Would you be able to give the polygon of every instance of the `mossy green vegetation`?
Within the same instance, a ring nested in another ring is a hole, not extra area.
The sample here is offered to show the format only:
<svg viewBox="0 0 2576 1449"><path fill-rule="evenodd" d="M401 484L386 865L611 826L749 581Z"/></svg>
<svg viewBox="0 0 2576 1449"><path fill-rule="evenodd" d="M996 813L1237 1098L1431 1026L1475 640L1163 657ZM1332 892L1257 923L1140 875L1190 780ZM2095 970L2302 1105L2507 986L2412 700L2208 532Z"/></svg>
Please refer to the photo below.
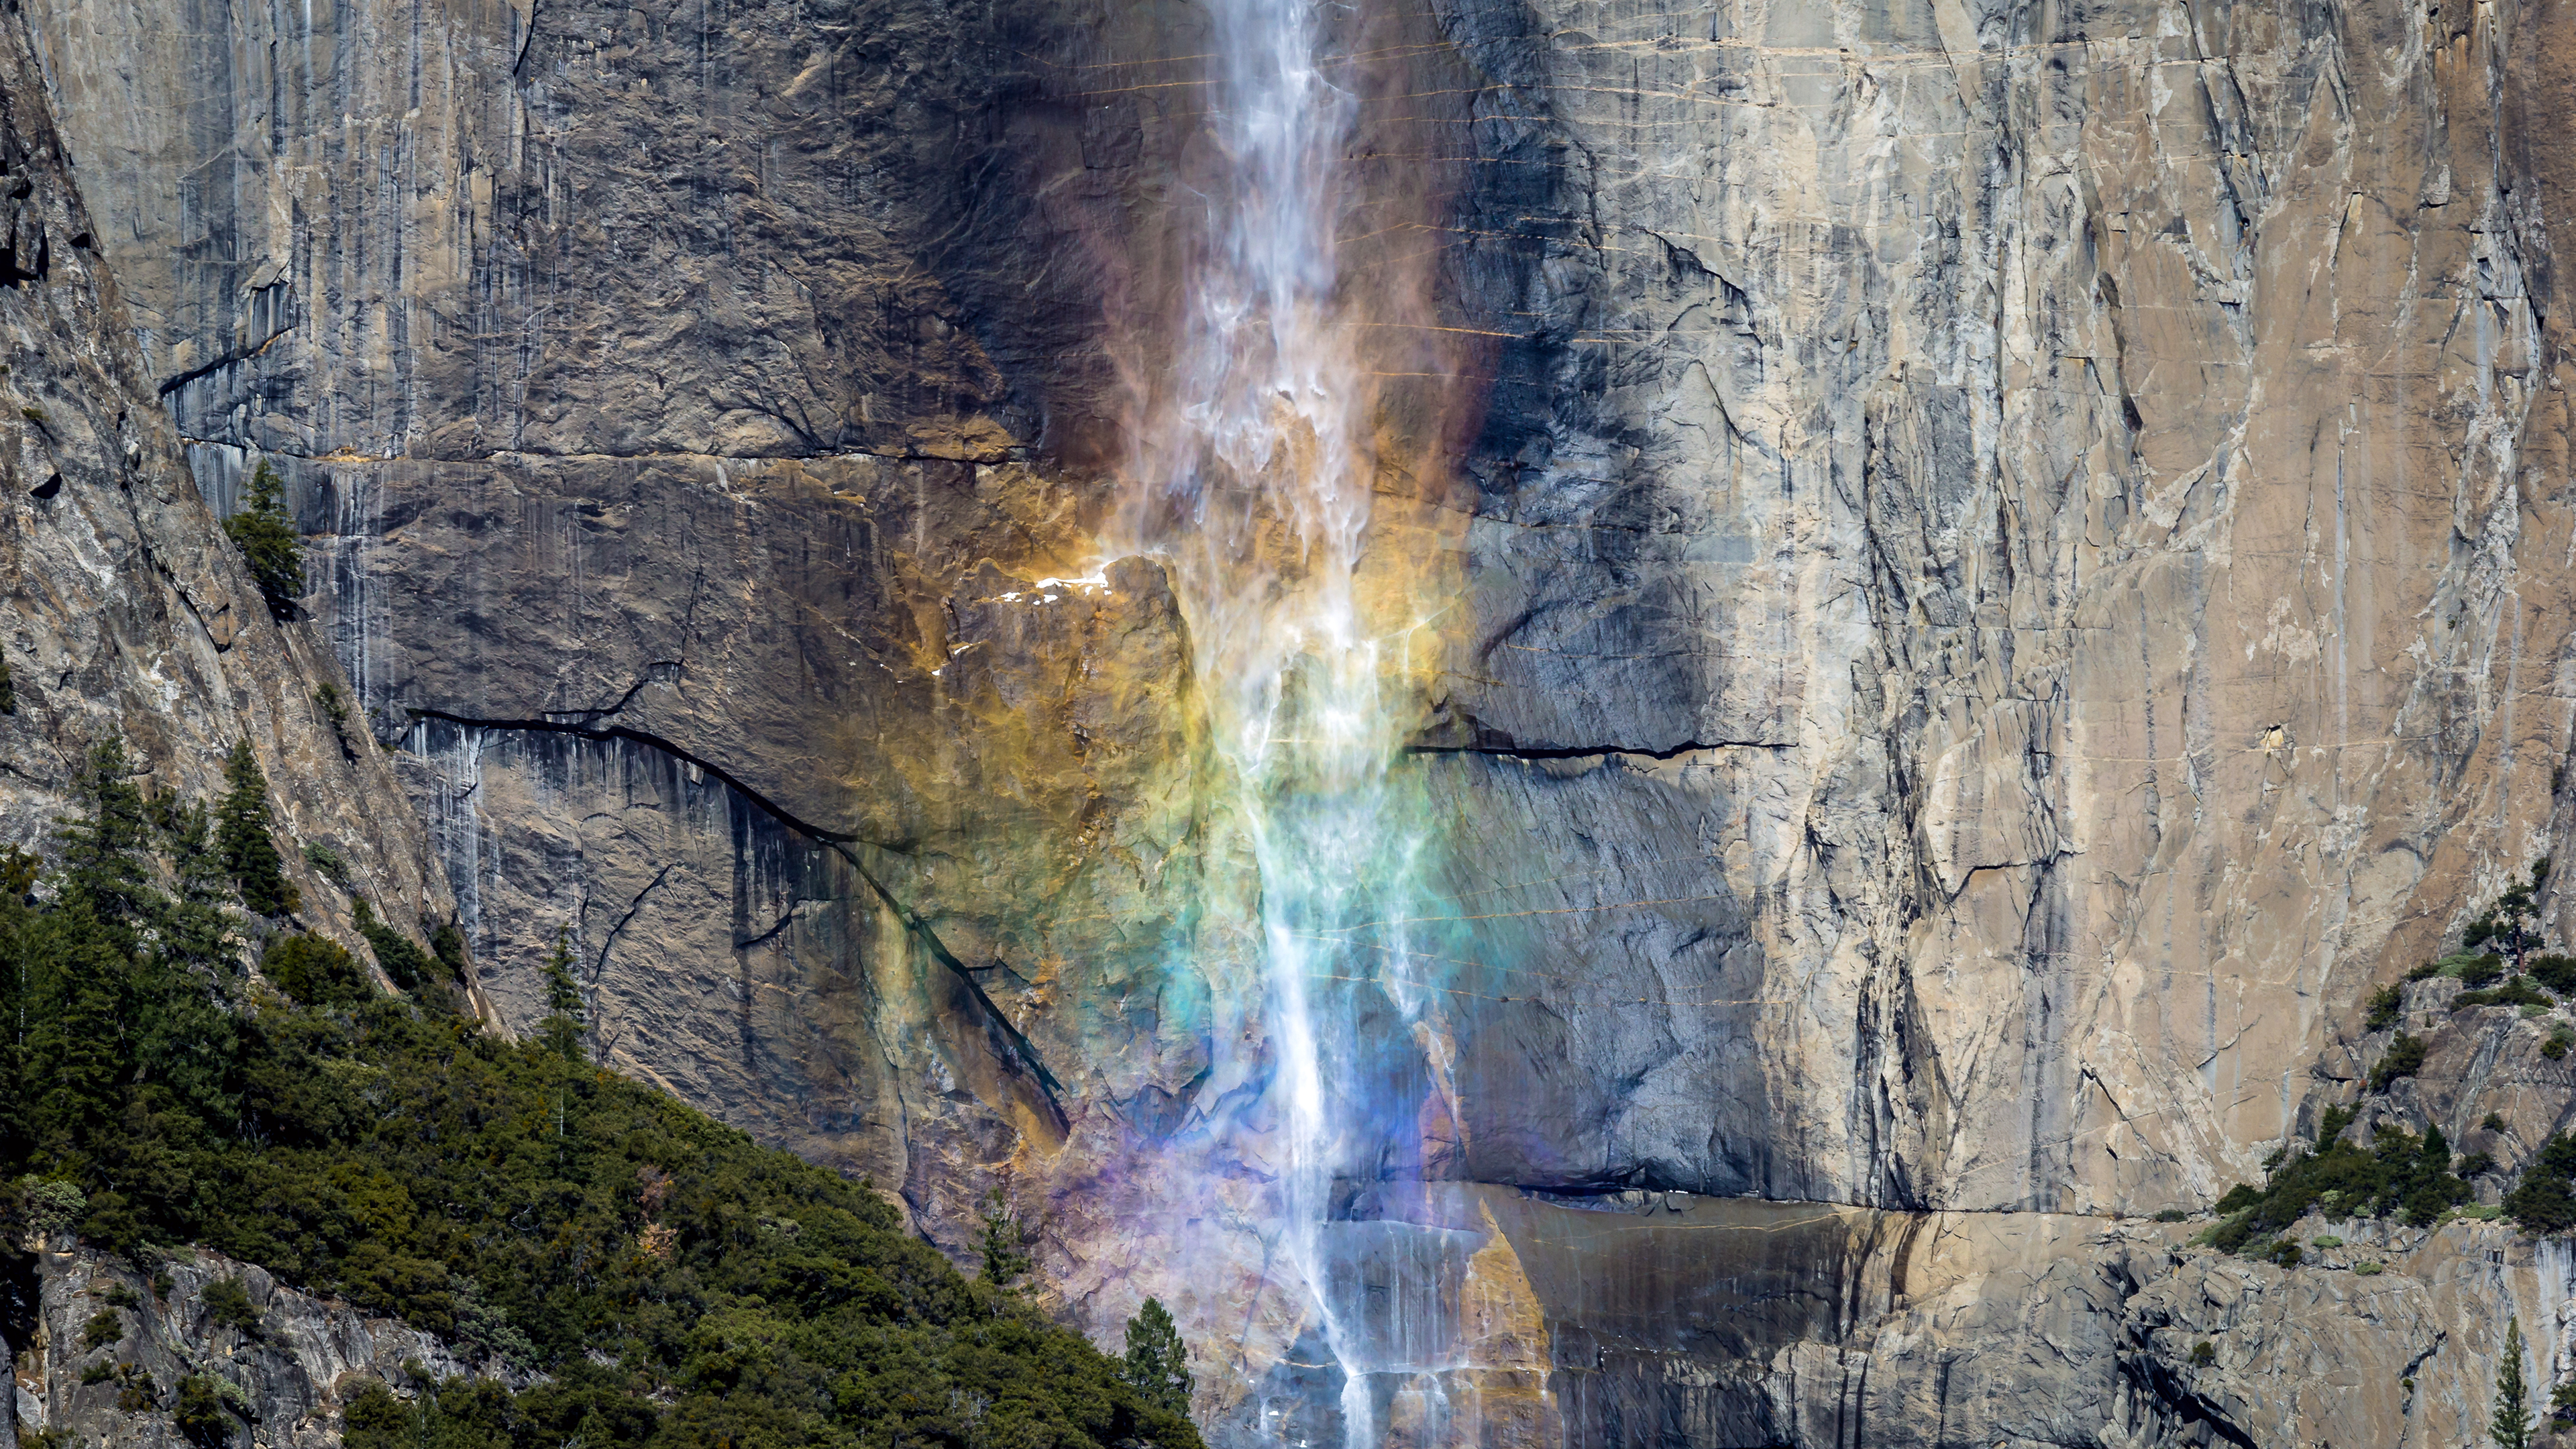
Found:
<svg viewBox="0 0 2576 1449"><path fill-rule="evenodd" d="M585 1060L571 998L539 1041L507 1043L448 1011L375 990L346 950L316 936L280 935L261 959L282 995L253 984L230 915L203 895L224 871L189 873L107 746L82 776L83 811L63 826L63 868L41 878L24 855L0 864L0 1109L0 1227L13 1245L31 1230L73 1231L148 1268L159 1254L197 1243L433 1332L544 1379L518 1392L492 1380L450 1381L407 1403L379 1392L350 1411L350 1449L554 1449L577 1436L586 1449L767 1449L771 1446L1198 1446L1172 1389L1178 1339L1150 1333L1152 1384L1037 1312L1005 1283L967 1280L870 1189L799 1161ZM169 1392L127 1386L208 1448L239 1436L226 1382L210 1370ZM263 1329L239 1283L217 1283L205 1296L216 1320L247 1336ZM205 812L158 811L202 831Z"/></svg>
<svg viewBox="0 0 2576 1449"><path fill-rule="evenodd" d="M2452 1170L2450 1147L2437 1126L2420 1137L2389 1127L2380 1127L2367 1148L2345 1139L2353 1114L2334 1107L2320 1125L2316 1151L2291 1154L2260 1189L2245 1185L2235 1187L2215 1205L2225 1220L2208 1234L2212 1244L2230 1251L2272 1252L2268 1240L2312 1211L2320 1211L2331 1221L2399 1214L2411 1225L2426 1226L2438 1221L2444 1211L2472 1198L2468 1184Z"/></svg>

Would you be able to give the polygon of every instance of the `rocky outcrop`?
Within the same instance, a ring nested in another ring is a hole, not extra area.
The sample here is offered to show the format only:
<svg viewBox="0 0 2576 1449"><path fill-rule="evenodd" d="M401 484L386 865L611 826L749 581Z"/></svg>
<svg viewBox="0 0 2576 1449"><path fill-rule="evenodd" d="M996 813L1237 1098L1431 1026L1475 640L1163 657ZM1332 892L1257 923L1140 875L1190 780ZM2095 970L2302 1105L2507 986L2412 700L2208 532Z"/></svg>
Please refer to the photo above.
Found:
<svg viewBox="0 0 2576 1449"><path fill-rule="evenodd" d="M416 820L395 806L400 788L372 740L331 713L349 687L309 622L277 623L191 480L178 438L137 358L126 313L47 109L21 16L0 23L0 158L9 178L0 265L0 387L7 409L0 427L0 658L7 662L7 707L0 707L0 843L45 854L91 746L121 734L146 787L206 800L221 791L224 753L247 737L267 776L307 919L354 942L351 891L365 894L400 930L448 913L449 892ZM345 885L308 865L298 845L324 846L345 864Z"/></svg>
<svg viewBox="0 0 2576 1449"><path fill-rule="evenodd" d="M196 1441L183 1434L172 1413L182 1383L192 1378L215 1382L234 1434L246 1432L250 1443L283 1449L325 1449L340 1442L340 1413L362 1385L380 1382L405 1399L434 1382L471 1371L443 1343L406 1326L276 1284L265 1270L201 1250L179 1254L154 1273L142 1273L117 1258L65 1242L34 1252L35 1311L29 1323L14 1325L14 1408L20 1435L59 1435L58 1443L121 1449L183 1449ZM209 1285L236 1285L257 1315L249 1326L219 1314L205 1299Z"/></svg>

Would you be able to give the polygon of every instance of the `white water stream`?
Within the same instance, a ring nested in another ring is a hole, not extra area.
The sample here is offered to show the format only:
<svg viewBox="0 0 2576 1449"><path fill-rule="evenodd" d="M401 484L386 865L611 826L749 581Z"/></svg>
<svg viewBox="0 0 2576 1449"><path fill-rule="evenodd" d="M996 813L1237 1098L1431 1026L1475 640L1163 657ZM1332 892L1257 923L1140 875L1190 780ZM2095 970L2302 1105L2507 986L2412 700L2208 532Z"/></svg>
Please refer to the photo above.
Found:
<svg viewBox="0 0 2576 1449"><path fill-rule="evenodd" d="M1392 808L1387 769L1401 747L1403 721L1389 666L1402 621L1370 620L1357 585L1372 516L1374 392L1350 325L1375 310L1343 277L1338 239L1353 201L1344 190L1358 99L1318 57L1353 38L1353 9L1294 0L1209 0L1214 29L1208 122L1227 165L1205 193L1206 224L1188 261L1174 361L1136 428L1122 544L1166 559L1187 616L1211 737L1233 783L1233 800L1218 803L1248 837L1259 875L1260 1022L1268 1084L1239 1133L1275 1180L1272 1289L1297 1295L1344 1375L1339 1420L1349 1449L1372 1449L1384 1440L1370 1377L1436 1368L1395 1345L1420 1334L1389 1333L1386 1306L1355 1285L1350 1232L1333 1230L1343 1196L1415 1165L1418 1093L1388 1081L1389 1063L1417 1059L1407 1035L1412 1006L1394 998L1381 963L1405 944L1383 926L1355 945L1352 927L1408 917L1420 840L1416 812Z"/></svg>

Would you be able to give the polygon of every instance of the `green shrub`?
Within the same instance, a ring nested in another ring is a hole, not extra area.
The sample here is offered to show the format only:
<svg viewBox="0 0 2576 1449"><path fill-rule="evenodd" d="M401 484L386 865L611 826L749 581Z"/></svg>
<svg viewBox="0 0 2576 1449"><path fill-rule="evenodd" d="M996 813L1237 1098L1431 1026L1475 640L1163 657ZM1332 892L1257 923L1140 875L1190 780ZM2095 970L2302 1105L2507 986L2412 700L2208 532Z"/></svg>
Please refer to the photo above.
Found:
<svg viewBox="0 0 2576 1449"><path fill-rule="evenodd" d="M2402 1012L2403 1002L2402 986L2391 984L2382 987L2368 999L2365 1031L2374 1032L2386 1029L2396 1024Z"/></svg>
<svg viewBox="0 0 2576 1449"><path fill-rule="evenodd" d="M359 1005L378 995L355 956L336 942L307 932L280 936L263 957L261 971L294 1001L307 1006L324 1007Z"/></svg>
<svg viewBox="0 0 2576 1449"><path fill-rule="evenodd" d="M437 980L440 975L431 956L418 945L382 921L366 899L360 898L355 903L355 924L375 955L379 964L397 987L406 992L415 993Z"/></svg>
<svg viewBox="0 0 2576 1449"><path fill-rule="evenodd" d="M284 505L282 479L265 460L254 471L248 492L237 511L223 522L225 531L240 551L255 584L273 617L281 622L292 619L306 585L302 540Z"/></svg>
<svg viewBox="0 0 2576 1449"><path fill-rule="evenodd" d="M2400 1032L2393 1039L2390 1046L2372 1073L2369 1084L2373 1090L2384 1090L2396 1080L2413 1076L2422 1067L2427 1055L2427 1047L2422 1039Z"/></svg>
<svg viewBox="0 0 2576 1449"><path fill-rule="evenodd" d="M2362 1261L2354 1264L2352 1270L2358 1276L2373 1276L2384 1272L2384 1266L2376 1261Z"/></svg>
<svg viewBox="0 0 2576 1449"><path fill-rule="evenodd" d="M2505 973L2505 963L2502 957L2490 953L2463 951L2432 961L2423 963L2409 971L2404 979L2409 982L2418 982L2438 976L2447 976L2459 979L2472 988L2481 987L2501 978Z"/></svg>
<svg viewBox="0 0 2576 1449"><path fill-rule="evenodd" d="M346 863L338 853L328 845L316 842L307 842L302 848L302 854L307 864L326 879L346 889L348 883Z"/></svg>
<svg viewBox="0 0 2576 1449"><path fill-rule="evenodd" d="M2311 1246L2321 1250L2328 1250L2343 1247L2343 1241L2339 1236L2329 1235L2320 1235L2312 1240Z"/></svg>
<svg viewBox="0 0 2576 1449"><path fill-rule="evenodd" d="M2517 975L2505 979L2501 984L2485 990L2464 991L2454 998L2451 1009L2456 1011L2483 1006L2505 1005L2546 1010L2553 1002L2532 986L2528 977Z"/></svg>
<svg viewBox="0 0 2576 1449"><path fill-rule="evenodd" d="M17 701L14 689L14 681L5 658L0 658L0 715L15 715L17 711Z"/></svg>
<svg viewBox="0 0 2576 1449"><path fill-rule="evenodd" d="M2540 986L2558 996L2576 995L2576 957L2562 954L2538 954L2526 959L2525 970Z"/></svg>
<svg viewBox="0 0 2576 1449"><path fill-rule="evenodd" d="M182 1435L199 1449L219 1449L230 1441L234 1425L231 1400L239 1394L228 1396L222 1390L229 1385L206 1374L191 1374L181 1379L172 1413L173 1419Z"/></svg>
<svg viewBox="0 0 2576 1449"><path fill-rule="evenodd" d="M2576 1226L2576 1139L2563 1132L2553 1135L2526 1166L2519 1182L2503 1199L2503 1208L2525 1231L2537 1234L2563 1233Z"/></svg>
<svg viewBox="0 0 2576 1449"><path fill-rule="evenodd" d="M2506 1122L2499 1113L2489 1112L2483 1119L2481 1123L2482 1130L2493 1132L2500 1132L2508 1130Z"/></svg>
<svg viewBox="0 0 2576 1449"><path fill-rule="evenodd" d="M209 1311L209 1321L213 1326L233 1329L256 1341L264 1337L264 1315L252 1300L240 1278L230 1277L209 1282L201 1296Z"/></svg>
<svg viewBox="0 0 2576 1449"><path fill-rule="evenodd" d="M450 921L428 931L433 955L455 980L461 983L468 981L470 964L464 933L456 922ZM430 923L424 919L423 925L426 930Z"/></svg>
<svg viewBox="0 0 2576 1449"><path fill-rule="evenodd" d="M83 1352L89 1352L121 1341L124 1331L120 1315L112 1309L104 1309L92 1315L85 1323L81 1335L81 1344Z"/></svg>
<svg viewBox="0 0 2576 1449"><path fill-rule="evenodd" d="M30 1175L21 1179L14 1185L18 1216L28 1231L41 1236L66 1231L86 1216L88 1205L86 1196L75 1183Z"/></svg>
<svg viewBox="0 0 2576 1449"><path fill-rule="evenodd" d="M2190 1362L2197 1367L2208 1367L2214 1365L2216 1354L2214 1344L2208 1340L2200 1340L2194 1344L2189 1354Z"/></svg>
<svg viewBox="0 0 2576 1449"><path fill-rule="evenodd" d="M2544 1057L2553 1061L2564 1059L2571 1046L2576 1046L2576 1034L2572 1034L2564 1028L2555 1031L2544 1041L2539 1049Z"/></svg>
<svg viewBox="0 0 2576 1449"><path fill-rule="evenodd" d="M2285 1239L2274 1243L2265 1255L2275 1265L2286 1269L2298 1267L2304 1258L2301 1245L2294 1241Z"/></svg>
<svg viewBox="0 0 2576 1449"><path fill-rule="evenodd" d="M2156 1212L2153 1220L2160 1223L2175 1223L2186 1221L2190 1215L2185 1210L2177 1208L2168 1208Z"/></svg>
<svg viewBox="0 0 2576 1449"><path fill-rule="evenodd" d="M2399 1214L2418 1227L2436 1222L2444 1210L2473 1196L2467 1184L2446 1170L2451 1160L2448 1144L2437 1127L2420 1138L2384 1125L2366 1148L2338 1139L2288 1161L2259 1192L2239 1185L2220 1201L2219 1210L2227 1219L2209 1234L2208 1241L2230 1252L2263 1251L2266 1238L2289 1228L2311 1211L2321 1211L2331 1220Z"/></svg>

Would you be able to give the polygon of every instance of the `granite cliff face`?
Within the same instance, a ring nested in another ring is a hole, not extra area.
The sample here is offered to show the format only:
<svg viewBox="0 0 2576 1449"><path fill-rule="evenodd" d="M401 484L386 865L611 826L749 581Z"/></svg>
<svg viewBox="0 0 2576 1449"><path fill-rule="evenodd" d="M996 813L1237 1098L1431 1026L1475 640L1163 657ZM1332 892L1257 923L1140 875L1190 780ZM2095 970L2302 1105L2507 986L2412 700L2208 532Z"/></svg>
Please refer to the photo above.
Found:
<svg viewBox="0 0 2576 1449"><path fill-rule="evenodd" d="M1457 4L1381 15L1358 89L1349 277L1419 349L1380 407L1378 568L1412 573L1430 671L1398 773L1436 841L1437 954L1404 1037L1431 1187L1354 1210L1347 1269L1448 1327L1386 1329L1398 1360L1447 1363L1477 1428L1378 1385L1390 1434L1692 1442L2151 1443L2474 1435L2493 1318L2555 1323L2568 1265L2487 1227L2385 1245L2387 1276L2223 1265L2111 1216L2202 1205L2356 1087L2374 1052L2359 1005L2567 832L2568 372L2553 256L2576 205L2576 14L2540 3ZM1208 144L1200 9L1019 3L346 5L308 12L46 0L27 19L148 371L217 507L270 458L327 561L321 624L434 838L499 1016L527 1020L555 929L573 931L607 1060L806 1154L895 1185L942 1243L994 1181L1049 1209L1066 1310L1105 1332L1147 1291L1176 1299L1210 1348L1210 1411L1252 1435L1339 1411L1296 1311L1258 1305L1270 1241L1239 1199L1177 1190L1228 1165L1196 1129L1241 1091L1211 1026L1249 993L1251 860L1218 797L1186 604L1155 561L1098 563L1135 377L1150 374ZM1658 1336L1722 1311L1661 1296L1754 1273L1770 1229L1701 1233L1697 1204L1637 1240L1705 1244L1638 1267L1570 1200L1624 1191L1808 1202L1794 1270L1839 1275L1726 1342ZM2467 1133L2499 1062L2552 1072L2509 1034L2394 1094L2386 1111ZM2565 1093L2519 1087L2508 1163L2566 1118ZM1366 289L1430 258L1426 288ZM1989 1376L1954 1416L1953 1372Z"/></svg>
<svg viewBox="0 0 2576 1449"><path fill-rule="evenodd" d="M0 844L50 855L55 822L93 745L121 735L144 787L205 801L221 791L225 752L246 737L272 784L272 801L308 923L357 944L350 916L359 891L402 929L453 910L446 883L417 820L385 805L401 797L390 767L370 740L333 720L328 699L348 697L346 681L309 621L277 623L192 481L179 441L138 361L125 311L51 119L22 21L0 26L0 160L7 172L6 241L0 243L0 389L8 406L0 444L0 588L8 600L0 640L9 686L0 726ZM323 845L346 863L345 884L308 867L297 845Z"/></svg>
<svg viewBox="0 0 2576 1449"><path fill-rule="evenodd" d="M0 1421L5 1430L12 1414L20 1435L53 1434L78 1444L178 1449L189 1443L168 1411L183 1379L197 1375L228 1385L227 1410L255 1444L315 1449L340 1443L342 1410L361 1385L379 1381L407 1399L424 1385L471 1369L438 1340L393 1321L373 1318L278 1284L261 1268L200 1251L165 1266L166 1292L119 1258L59 1241L37 1246L26 1341L16 1344L13 1392ZM221 1319L204 1297L209 1284L236 1281L259 1316L255 1332ZM102 1342L86 1331L101 1313L115 1320L116 1334Z"/></svg>

